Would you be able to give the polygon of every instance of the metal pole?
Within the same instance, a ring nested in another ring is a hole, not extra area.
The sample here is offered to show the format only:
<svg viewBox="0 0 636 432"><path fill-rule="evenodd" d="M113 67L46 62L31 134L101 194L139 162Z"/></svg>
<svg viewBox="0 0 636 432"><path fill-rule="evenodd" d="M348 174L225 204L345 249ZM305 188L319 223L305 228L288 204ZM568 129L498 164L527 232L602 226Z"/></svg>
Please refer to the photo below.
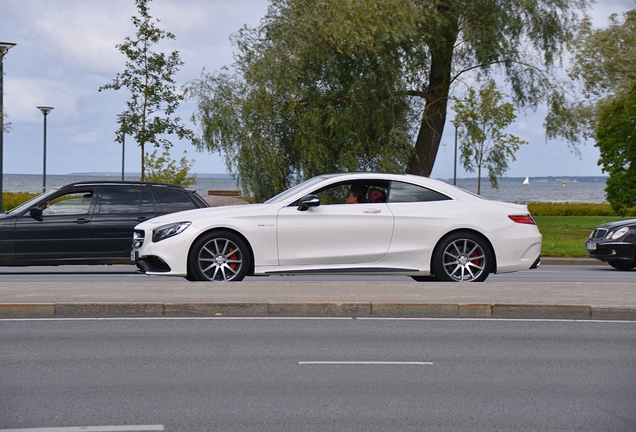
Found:
<svg viewBox="0 0 636 432"><path fill-rule="evenodd" d="M124 181L125 169L125 137L126 135L124 131L125 129L122 128L122 169L121 180ZM128 120L131 116L125 113L124 113L116 115L121 119L122 125L123 127L124 122Z"/></svg>
<svg viewBox="0 0 636 432"><path fill-rule="evenodd" d="M121 180L124 181L124 177L125 161L125 133L123 133L122 142L122 169Z"/></svg>
<svg viewBox="0 0 636 432"><path fill-rule="evenodd" d="M13 43L0 42L0 213L4 212L3 211L3 145L4 123L4 113L5 115L3 100L3 59L8 50L17 44Z"/></svg>
<svg viewBox="0 0 636 432"><path fill-rule="evenodd" d="M455 140L454 159L454 176L453 185L456 185L457 171L457 145L458 137L457 130L457 126L455 122L453 122L453 123L455 127Z"/></svg>
<svg viewBox="0 0 636 432"><path fill-rule="evenodd" d="M4 116L3 93L3 58L6 51L0 47L0 213L4 212L3 211L2 202L3 194L3 190L2 186L3 182L3 145L4 123Z"/></svg>
<svg viewBox="0 0 636 432"><path fill-rule="evenodd" d="M43 193L47 192L46 191L46 148L47 126L47 113L44 113L44 122L43 143Z"/></svg>
<svg viewBox="0 0 636 432"><path fill-rule="evenodd" d="M43 144L43 193L46 192L46 154L47 132L47 116L54 107L38 106L37 108L41 111L44 117L44 121Z"/></svg>

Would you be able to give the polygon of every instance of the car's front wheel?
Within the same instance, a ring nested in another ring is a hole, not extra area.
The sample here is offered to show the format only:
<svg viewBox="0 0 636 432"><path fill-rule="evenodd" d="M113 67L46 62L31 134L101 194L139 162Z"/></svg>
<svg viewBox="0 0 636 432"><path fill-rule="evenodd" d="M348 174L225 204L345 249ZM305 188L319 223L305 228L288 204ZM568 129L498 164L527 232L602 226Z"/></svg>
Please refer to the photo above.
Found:
<svg viewBox="0 0 636 432"><path fill-rule="evenodd" d="M477 235L470 232L457 232L445 238L439 243L434 252L432 262L432 270L438 280L442 281L465 282L482 282L488 277L493 261L491 249L487 242Z"/></svg>
<svg viewBox="0 0 636 432"><path fill-rule="evenodd" d="M249 270L250 262L250 254L244 241L234 233L223 231L219 231L204 235L195 242L190 250L189 259L188 279L194 281L242 281Z"/></svg>
<svg viewBox="0 0 636 432"><path fill-rule="evenodd" d="M635 265L634 261L608 261L608 264L614 268L618 270L627 271L632 269L636 266Z"/></svg>

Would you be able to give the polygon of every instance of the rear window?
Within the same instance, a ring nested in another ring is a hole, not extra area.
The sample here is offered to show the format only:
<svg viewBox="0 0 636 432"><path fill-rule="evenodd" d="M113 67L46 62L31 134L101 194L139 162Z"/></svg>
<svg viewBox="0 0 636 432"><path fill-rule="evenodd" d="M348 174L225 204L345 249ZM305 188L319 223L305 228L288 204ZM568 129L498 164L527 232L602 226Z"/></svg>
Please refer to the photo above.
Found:
<svg viewBox="0 0 636 432"><path fill-rule="evenodd" d="M442 201L452 199L447 196L438 192L419 186L407 183L393 181L390 188L389 201L391 203L406 202L419 202Z"/></svg>
<svg viewBox="0 0 636 432"><path fill-rule="evenodd" d="M159 212L164 213L169 213L186 210L198 208L198 207L186 191L172 190L153 190L157 203Z"/></svg>
<svg viewBox="0 0 636 432"><path fill-rule="evenodd" d="M102 193L101 204L99 214L129 213L153 213L154 209L152 197L149 191L144 189L104 189Z"/></svg>

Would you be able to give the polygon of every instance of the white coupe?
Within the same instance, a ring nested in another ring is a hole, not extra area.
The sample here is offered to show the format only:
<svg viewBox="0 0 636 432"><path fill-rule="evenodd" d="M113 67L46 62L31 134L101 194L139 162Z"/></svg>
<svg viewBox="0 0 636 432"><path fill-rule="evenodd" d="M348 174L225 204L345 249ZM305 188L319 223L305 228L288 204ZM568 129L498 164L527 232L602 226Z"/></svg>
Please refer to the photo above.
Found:
<svg viewBox="0 0 636 432"><path fill-rule="evenodd" d="M183 211L151 219L135 227L131 257L147 274L185 277L193 281L240 281L247 275L296 274L304 273L327 274L335 273L408 275L417 280L435 278L441 281L484 281L490 273L503 273L530 269L539 266L542 237L526 206L488 200L443 182L412 175L372 173L346 173L314 177L285 191L263 203ZM346 197L351 190L362 191L357 204L346 204Z"/></svg>

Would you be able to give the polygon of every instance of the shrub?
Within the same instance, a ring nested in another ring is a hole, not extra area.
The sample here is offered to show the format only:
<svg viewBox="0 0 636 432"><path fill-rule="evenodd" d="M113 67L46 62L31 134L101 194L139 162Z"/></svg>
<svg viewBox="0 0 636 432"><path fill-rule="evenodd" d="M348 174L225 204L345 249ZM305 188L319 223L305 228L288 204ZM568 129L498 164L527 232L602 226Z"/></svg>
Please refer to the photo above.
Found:
<svg viewBox="0 0 636 432"><path fill-rule="evenodd" d="M12 209L25 202L41 194L39 193L15 192L3 192L2 197L2 209L3 211Z"/></svg>

